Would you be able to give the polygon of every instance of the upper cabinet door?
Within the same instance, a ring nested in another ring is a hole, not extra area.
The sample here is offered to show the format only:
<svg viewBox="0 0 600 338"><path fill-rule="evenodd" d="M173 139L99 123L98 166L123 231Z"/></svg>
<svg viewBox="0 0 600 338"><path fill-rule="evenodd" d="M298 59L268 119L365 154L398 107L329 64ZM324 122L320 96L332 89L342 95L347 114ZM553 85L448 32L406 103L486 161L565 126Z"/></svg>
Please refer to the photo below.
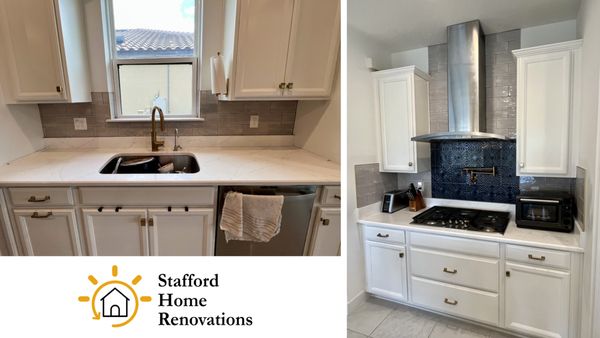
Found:
<svg viewBox="0 0 600 338"><path fill-rule="evenodd" d="M579 68L580 41L564 43L518 50L513 52L517 57L517 175L531 175L565 177L571 177L575 175L576 143L572 141L579 125L579 94L577 88L580 80Z"/></svg>
<svg viewBox="0 0 600 338"><path fill-rule="evenodd" d="M3 19L1 25L4 52L7 56L8 66L11 77L10 89L13 93L12 97L18 101L62 101L66 100L65 87L65 76L62 63L58 24L53 0L2 0L0 4L0 8Z"/></svg>
<svg viewBox="0 0 600 338"><path fill-rule="evenodd" d="M413 89L412 76L408 75L400 75L380 78L376 78L376 109L378 119L380 139L380 169L383 171L413 172L415 165L415 143L409 139L414 136L413 127L413 110L414 104L412 95Z"/></svg>
<svg viewBox="0 0 600 338"><path fill-rule="evenodd" d="M214 255L214 214L213 209L189 209L187 212L182 209L173 209L170 211L164 209L149 209L149 216L150 222L148 227L150 244L150 254L156 256L210 256Z"/></svg>
<svg viewBox="0 0 600 338"><path fill-rule="evenodd" d="M114 209L105 208L102 212L97 209L83 209L83 213L87 238L88 242L89 254L93 256L148 256L148 241L146 211L145 209L120 209L118 212Z"/></svg>
<svg viewBox="0 0 600 338"><path fill-rule="evenodd" d="M234 90L234 96L240 98L255 98L281 96L284 90L279 87L284 82L290 30L294 5L294 0L241 0L239 4L239 21L237 29L237 45L235 59L236 67Z"/></svg>
<svg viewBox="0 0 600 338"><path fill-rule="evenodd" d="M336 68L339 51L340 31L340 0L323 0L319 1L309 0L295 0L285 77L286 88L284 95L292 97L326 97L330 95L333 78Z"/></svg>
<svg viewBox="0 0 600 338"><path fill-rule="evenodd" d="M29 256L78 256L82 255L81 245L79 237L79 233L74 210L70 209L25 210L20 210L16 209L14 213L25 254Z"/></svg>

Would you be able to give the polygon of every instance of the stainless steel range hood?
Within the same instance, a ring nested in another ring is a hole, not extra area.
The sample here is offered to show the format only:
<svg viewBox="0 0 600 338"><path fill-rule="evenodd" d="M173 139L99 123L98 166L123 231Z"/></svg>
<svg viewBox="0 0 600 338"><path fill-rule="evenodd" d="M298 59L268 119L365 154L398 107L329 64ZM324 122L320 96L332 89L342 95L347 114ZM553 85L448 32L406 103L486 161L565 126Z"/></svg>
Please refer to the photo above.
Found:
<svg viewBox="0 0 600 338"><path fill-rule="evenodd" d="M502 135L486 133L485 54L485 46L484 35L479 20L476 20L447 27L448 53L448 71L447 78L449 131L420 135L412 138L413 141L426 142L441 140L466 139L507 139Z"/></svg>

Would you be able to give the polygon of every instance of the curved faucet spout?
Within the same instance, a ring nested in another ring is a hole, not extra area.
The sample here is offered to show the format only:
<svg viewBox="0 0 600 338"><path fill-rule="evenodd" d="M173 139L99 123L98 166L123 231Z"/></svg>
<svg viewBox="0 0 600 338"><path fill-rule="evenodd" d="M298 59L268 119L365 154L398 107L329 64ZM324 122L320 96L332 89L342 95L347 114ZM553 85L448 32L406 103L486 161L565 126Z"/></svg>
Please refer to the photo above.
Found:
<svg viewBox="0 0 600 338"><path fill-rule="evenodd" d="M157 137L156 132L156 121L155 116L156 111L158 111L160 120L160 125L161 131L165 131L164 124L164 116L163 112L161 108L157 106L152 107L151 118L151 122L152 126L151 137L152 151L158 151L160 147L164 146L164 141L158 141L156 137Z"/></svg>

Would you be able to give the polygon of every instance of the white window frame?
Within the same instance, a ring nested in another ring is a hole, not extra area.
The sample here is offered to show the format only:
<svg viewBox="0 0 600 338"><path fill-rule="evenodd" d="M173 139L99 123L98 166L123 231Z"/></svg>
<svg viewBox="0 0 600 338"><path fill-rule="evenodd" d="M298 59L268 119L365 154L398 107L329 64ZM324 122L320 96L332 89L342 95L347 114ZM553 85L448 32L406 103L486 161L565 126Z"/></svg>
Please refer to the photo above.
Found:
<svg viewBox="0 0 600 338"><path fill-rule="evenodd" d="M199 82L201 79L201 45L202 27L201 23L203 2L202 0L195 0L194 39L194 55L191 57L174 57L127 59L119 59L117 56L114 21L113 0L104 0L105 4L104 21L107 28L106 37L106 46L110 60L110 70L108 76L109 83L112 83L112 88L114 92L114 99L112 103L112 110L110 122L130 122L151 121L151 116L145 116L123 115L121 104L121 94L119 76L119 65L144 65L155 64L159 65L182 64L192 64L192 114L181 115L165 114L165 120L176 121L199 120L203 120L200 115L200 87Z"/></svg>

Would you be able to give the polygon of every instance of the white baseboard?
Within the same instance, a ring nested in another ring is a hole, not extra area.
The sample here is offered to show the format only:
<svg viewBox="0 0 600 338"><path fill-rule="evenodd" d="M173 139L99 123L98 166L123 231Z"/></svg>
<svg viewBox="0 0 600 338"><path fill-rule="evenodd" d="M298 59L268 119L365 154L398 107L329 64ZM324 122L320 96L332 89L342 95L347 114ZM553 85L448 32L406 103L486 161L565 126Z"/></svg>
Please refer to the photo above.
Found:
<svg viewBox="0 0 600 338"><path fill-rule="evenodd" d="M369 298L369 294L365 291L363 290L350 300L348 301L347 305L347 309L348 313L349 313L355 310L359 305L363 303Z"/></svg>

